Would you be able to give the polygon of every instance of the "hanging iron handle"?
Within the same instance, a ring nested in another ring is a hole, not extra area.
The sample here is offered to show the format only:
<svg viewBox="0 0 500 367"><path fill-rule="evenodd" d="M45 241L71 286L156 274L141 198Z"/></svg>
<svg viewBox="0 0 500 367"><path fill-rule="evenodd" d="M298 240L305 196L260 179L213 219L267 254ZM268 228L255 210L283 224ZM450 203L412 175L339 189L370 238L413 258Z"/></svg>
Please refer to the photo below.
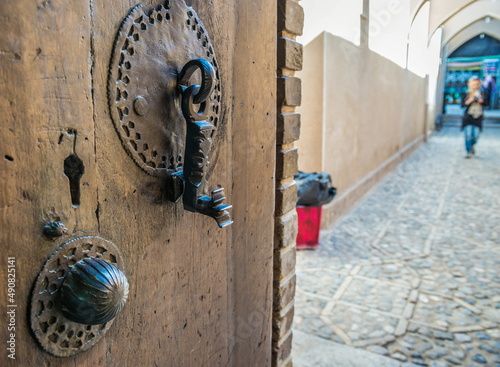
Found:
<svg viewBox="0 0 500 367"><path fill-rule="evenodd" d="M183 171L180 175L184 185L183 203L185 210L206 215L215 219L220 229L233 223L227 210L233 206L224 203L225 198L224 189L220 188L212 191L211 196L206 195L208 188L207 174L209 165L209 159L212 142L212 132L215 128L207 119L210 102L209 98L214 88L215 71L212 65L204 59L194 59L185 64L178 77L178 87L181 94L181 109L187 125L185 151L185 159ZM201 73L201 85L195 84L189 85L190 78L198 69Z"/></svg>
<svg viewBox="0 0 500 367"><path fill-rule="evenodd" d="M206 60L202 59L194 59L185 64L178 77L178 84L180 88L184 88L188 87L190 79L196 70L200 69L202 78L201 83L200 89L194 97L193 101L196 105L206 101L207 99L213 91L214 87L215 71L211 63Z"/></svg>

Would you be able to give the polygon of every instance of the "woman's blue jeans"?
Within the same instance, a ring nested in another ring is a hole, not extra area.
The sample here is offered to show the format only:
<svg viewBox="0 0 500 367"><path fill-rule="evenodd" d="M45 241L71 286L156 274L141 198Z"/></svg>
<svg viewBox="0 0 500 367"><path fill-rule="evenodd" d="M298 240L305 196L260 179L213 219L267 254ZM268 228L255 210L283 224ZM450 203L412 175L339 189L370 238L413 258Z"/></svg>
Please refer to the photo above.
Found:
<svg viewBox="0 0 500 367"><path fill-rule="evenodd" d="M465 145L467 153L471 153L471 148L476 144L478 139L480 135L480 131L479 127L472 125L468 125L464 127L465 141Z"/></svg>

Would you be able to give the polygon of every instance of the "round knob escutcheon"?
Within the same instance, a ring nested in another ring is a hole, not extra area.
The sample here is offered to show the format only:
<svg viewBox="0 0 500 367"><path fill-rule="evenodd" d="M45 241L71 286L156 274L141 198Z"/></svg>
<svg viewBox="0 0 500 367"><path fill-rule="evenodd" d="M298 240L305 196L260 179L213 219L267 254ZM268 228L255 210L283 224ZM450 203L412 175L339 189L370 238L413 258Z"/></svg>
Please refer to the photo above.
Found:
<svg viewBox="0 0 500 367"><path fill-rule="evenodd" d="M104 260L98 258L90 257L81 260L72 266L66 275L60 290L60 294L63 314L66 318L72 321L83 324L96 325L105 323L113 319L123 308L128 297L129 285L126 277L118 267Z"/></svg>

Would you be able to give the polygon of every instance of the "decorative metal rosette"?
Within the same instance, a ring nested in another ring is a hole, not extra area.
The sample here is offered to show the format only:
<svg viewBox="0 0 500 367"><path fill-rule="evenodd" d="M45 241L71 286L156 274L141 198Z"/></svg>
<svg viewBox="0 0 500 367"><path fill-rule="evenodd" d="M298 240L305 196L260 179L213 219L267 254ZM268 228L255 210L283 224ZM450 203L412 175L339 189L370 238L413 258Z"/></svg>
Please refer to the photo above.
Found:
<svg viewBox="0 0 500 367"><path fill-rule="evenodd" d="M215 89L209 97L210 110L207 119L216 128L219 122L221 89L218 65L210 39L203 24L193 9L187 6L183 0L171 0L146 14L141 5L135 6L124 20L117 35L110 65L108 85L108 93L110 112L115 127L126 150L140 168L150 175L164 177L181 170L183 166L186 130L185 121L182 115L180 105L180 94L177 88L177 77L183 66L191 59L203 58L211 63L215 70ZM193 76L194 82L199 82L199 76Z"/></svg>
<svg viewBox="0 0 500 367"><path fill-rule="evenodd" d="M104 239L94 236L85 236L76 238L63 244L58 250L54 252L44 265L38 276L32 291L30 315L32 331L43 349L54 356L61 357L67 357L84 351L96 344L110 327L113 320L95 324L84 324L72 321L64 315L61 293L62 285L74 265L85 259L92 259L105 262L123 270L124 266L120 252L114 244ZM85 306L82 310L82 316L92 316L85 312ZM123 284L123 280L118 280L117 283Z"/></svg>

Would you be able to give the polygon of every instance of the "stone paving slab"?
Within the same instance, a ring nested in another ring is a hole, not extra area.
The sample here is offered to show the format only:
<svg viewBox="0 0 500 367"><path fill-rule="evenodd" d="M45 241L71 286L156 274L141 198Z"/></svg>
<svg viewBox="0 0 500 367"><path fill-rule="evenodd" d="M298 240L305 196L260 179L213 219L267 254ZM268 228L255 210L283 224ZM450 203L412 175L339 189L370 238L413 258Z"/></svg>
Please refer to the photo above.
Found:
<svg viewBox="0 0 500 367"><path fill-rule="evenodd" d="M342 344L334 343L318 337L299 331L295 331L293 335L294 341L294 347L303 351L300 355L293 355L293 367L310 367L312 366L319 367L400 367L401 363L389 358L368 351L360 350Z"/></svg>
<svg viewBox="0 0 500 367"><path fill-rule="evenodd" d="M378 366L429 366L433 367L460 366L500 366L500 129L486 129L478 143L477 156L472 159L464 159L463 136L454 128L447 128L436 134L404 162L333 227L322 232L319 248L314 251L300 251L297 255L297 287L295 307L293 359L296 366Z"/></svg>

